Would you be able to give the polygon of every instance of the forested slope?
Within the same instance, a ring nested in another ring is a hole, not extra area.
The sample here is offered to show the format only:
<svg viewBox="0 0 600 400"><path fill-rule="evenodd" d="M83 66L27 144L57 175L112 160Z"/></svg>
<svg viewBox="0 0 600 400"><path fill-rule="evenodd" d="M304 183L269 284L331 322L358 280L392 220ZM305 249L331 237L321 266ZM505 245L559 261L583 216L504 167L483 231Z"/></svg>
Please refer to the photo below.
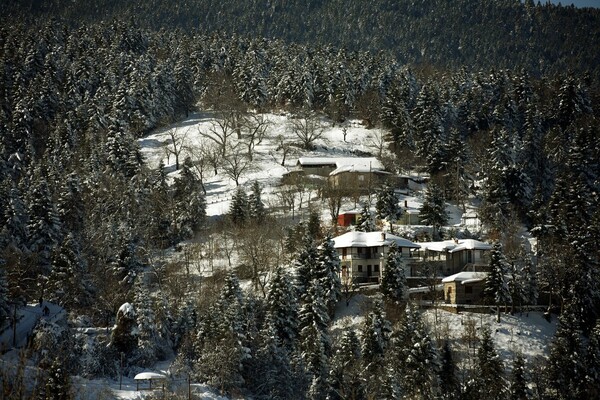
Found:
<svg viewBox="0 0 600 400"><path fill-rule="evenodd" d="M394 0L358 1L327 0L219 1L195 0L175 3L161 0L141 1L124 1L100 0L91 5L81 1L72 2L31 0L6 4L5 12L30 14L32 19L37 15L61 16L72 21L94 21L113 18L132 19L152 29L181 27L186 30L197 29L206 32L223 32L255 37L277 38L287 42L329 44L353 50L390 51L401 63L431 64L444 68L525 68L533 74L558 72L570 69L582 73L589 70L596 77L600 63L597 47L600 42L600 10L534 4L531 0L522 3L517 0L460 0L449 2L442 0Z"/></svg>

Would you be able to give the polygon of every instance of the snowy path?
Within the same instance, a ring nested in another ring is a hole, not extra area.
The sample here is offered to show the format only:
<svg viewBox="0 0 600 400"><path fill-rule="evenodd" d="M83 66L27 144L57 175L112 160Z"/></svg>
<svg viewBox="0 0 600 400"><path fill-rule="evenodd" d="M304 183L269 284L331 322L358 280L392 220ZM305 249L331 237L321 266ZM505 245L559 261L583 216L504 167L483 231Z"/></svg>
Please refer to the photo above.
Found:
<svg viewBox="0 0 600 400"><path fill-rule="evenodd" d="M54 322L62 318L64 314L64 309L57 305L44 301L43 306L48 306L48 315L44 315L44 308L37 304L30 304L17 309L17 318L16 335L11 322L0 334L0 349L8 349L13 347L13 340L16 348L20 348L26 345L27 341L33 330L36 324L40 318L45 318L52 322Z"/></svg>

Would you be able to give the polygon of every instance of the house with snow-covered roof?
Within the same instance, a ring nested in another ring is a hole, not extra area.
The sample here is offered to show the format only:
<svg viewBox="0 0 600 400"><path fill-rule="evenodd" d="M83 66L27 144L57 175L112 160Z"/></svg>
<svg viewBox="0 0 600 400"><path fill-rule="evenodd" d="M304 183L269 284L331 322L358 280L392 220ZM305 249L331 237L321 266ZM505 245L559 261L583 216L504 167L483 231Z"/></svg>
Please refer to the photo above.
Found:
<svg viewBox="0 0 600 400"><path fill-rule="evenodd" d="M335 191L340 191L366 193L379 186L384 182L391 182L395 187L404 188L408 187L408 178L399 176L386 171L382 163L376 157L300 157L297 162L295 169L288 172L284 177L284 181L289 181L294 177L301 176L308 177L320 176L327 179L328 188Z"/></svg>
<svg viewBox="0 0 600 400"><path fill-rule="evenodd" d="M387 254L392 243L396 244L402 258L410 259L411 255L411 250L418 249L418 245L404 238L385 232L365 232L351 231L337 237L333 238L334 246L337 250L340 258L341 273L342 281L352 280L358 283L379 283L384 271Z"/></svg>
<svg viewBox="0 0 600 400"><path fill-rule="evenodd" d="M452 304L477 304L482 302L483 298L483 293L488 273L484 272L462 271L442 279L445 303Z"/></svg>
<svg viewBox="0 0 600 400"><path fill-rule="evenodd" d="M430 242L419 242L418 259L422 262L427 262L436 266L438 274L444 276L448 276L465 270L476 271L485 271L489 264L489 254L492 248L491 244L472 239L455 239L451 240ZM413 269L419 269L419 264L417 263L412 266ZM418 274L413 270L414 275Z"/></svg>

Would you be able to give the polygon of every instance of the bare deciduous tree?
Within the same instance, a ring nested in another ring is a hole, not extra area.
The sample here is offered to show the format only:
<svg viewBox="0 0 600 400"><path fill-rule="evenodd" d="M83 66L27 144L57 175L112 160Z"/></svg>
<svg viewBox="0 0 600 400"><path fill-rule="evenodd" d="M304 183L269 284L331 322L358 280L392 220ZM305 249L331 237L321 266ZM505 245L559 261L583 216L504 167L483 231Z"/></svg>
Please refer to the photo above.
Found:
<svg viewBox="0 0 600 400"><path fill-rule="evenodd" d="M175 169L179 171L179 161L181 153L184 148L187 135L189 131L189 127L182 135L176 135L176 129L170 129L168 132L170 138L170 142L165 147L165 151L167 155L168 160L171 154L175 156Z"/></svg>
<svg viewBox="0 0 600 400"><path fill-rule="evenodd" d="M278 135L277 137L277 141L278 145L276 149L276 151L281 151L282 153L282 157L281 166L285 166L285 164L286 158L294 152L294 148L290 142L286 140L286 138L282 135Z"/></svg>
<svg viewBox="0 0 600 400"><path fill-rule="evenodd" d="M226 175L233 180L236 184L236 186L239 186L239 180L242 175L252 170L253 165L251 160L247 156L247 154L240 149L239 146L234 146L230 151L229 149L227 156L223 158L222 162L223 164L222 168Z"/></svg>
<svg viewBox="0 0 600 400"><path fill-rule="evenodd" d="M322 137L325 129L316 116L312 114L305 115L300 116L291 120L291 128L295 135L300 139L303 149L310 150L314 148L314 142Z"/></svg>
<svg viewBox="0 0 600 400"><path fill-rule="evenodd" d="M198 131L200 135L214 142L219 148L221 153L221 157L225 158L229 145L230 137L235 134L234 123L230 118L219 118L212 121L210 126L207 132L202 130L198 127Z"/></svg>
<svg viewBox="0 0 600 400"><path fill-rule="evenodd" d="M243 124L246 131L246 141L248 152L248 157L251 162L253 159L253 154L255 146L260 145L263 139L264 139L271 124L271 122L262 115L250 114L244 120Z"/></svg>

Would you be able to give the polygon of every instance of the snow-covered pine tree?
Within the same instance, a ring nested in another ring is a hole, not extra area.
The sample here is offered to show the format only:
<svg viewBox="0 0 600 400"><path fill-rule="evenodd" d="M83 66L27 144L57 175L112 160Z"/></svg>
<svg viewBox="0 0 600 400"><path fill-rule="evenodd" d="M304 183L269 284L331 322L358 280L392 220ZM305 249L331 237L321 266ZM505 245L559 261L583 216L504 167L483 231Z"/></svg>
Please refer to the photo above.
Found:
<svg viewBox="0 0 600 400"><path fill-rule="evenodd" d="M433 342L421 317L420 312L416 306L409 304L406 309L405 317L398 328L392 333L391 348L392 353L390 362L398 377L403 393L415 398L434 399L439 393L439 383L438 379L439 367L439 356Z"/></svg>
<svg viewBox="0 0 600 400"><path fill-rule="evenodd" d="M446 211L445 197L443 191L437 184L430 182L425 193L425 198L419 214L424 224L429 225L433 227L433 235L434 240L439 239L439 229L447 223L448 219L448 214Z"/></svg>
<svg viewBox="0 0 600 400"><path fill-rule="evenodd" d="M586 350L585 369L586 394L588 398L598 398L600 395L600 320L598 320L594 328L590 334Z"/></svg>
<svg viewBox="0 0 600 400"><path fill-rule="evenodd" d="M37 171L31 183L32 187L28 197L28 211L29 219L27 227L29 234L29 249L38 255L37 263L41 273L47 275L50 271L50 258L52 249L61 241L61 225L52 196L49 186L41 171Z"/></svg>
<svg viewBox="0 0 600 400"><path fill-rule="evenodd" d="M383 359L386 350L389 344L391 331L392 331L390 323L385 316L382 301L376 301L373 306L373 309L369 312L362 325L361 330L361 351L364 369L372 367L376 369L383 366Z"/></svg>
<svg viewBox="0 0 600 400"><path fill-rule="evenodd" d="M249 217L249 210L248 197L246 193L242 187L237 187L236 191L232 197L231 205L229 211L229 217L233 223L237 226L241 226L245 224Z"/></svg>
<svg viewBox="0 0 600 400"><path fill-rule="evenodd" d="M504 374L504 366L495 348L489 327L484 327L477 354L476 374L468 386L468 391L478 398L485 399L502 399L506 398L506 384Z"/></svg>
<svg viewBox="0 0 600 400"><path fill-rule="evenodd" d="M360 342L356 332L352 329L345 329L342 335L338 345L335 350L330 363L329 379L330 392L327 399L338 400L352 398L365 398L364 388L360 366L361 364Z"/></svg>
<svg viewBox="0 0 600 400"><path fill-rule="evenodd" d="M131 363L144 367L148 367L154 364L157 360L158 346L158 332L155 315L149 289L143 279L138 279L134 287L134 301L133 306L136 311L137 337L137 347Z"/></svg>
<svg viewBox="0 0 600 400"><path fill-rule="evenodd" d="M296 292L294 289L291 278L284 270L282 266L278 266L273 273L269 286L266 301L266 310L265 323L277 337L280 344L288 348L292 348L298 333L298 308Z"/></svg>
<svg viewBox="0 0 600 400"><path fill-rule="evenodd" d="M531 398L532 396L531 392L528 386L527 370L526 369L525 360L521 352L516 352L518 353L514 356L513 365L510 378L510 400L526 400Z"/></svg>
<svg viewBox="0 0 600 400"><path fill-rule="evenodd" d="M2 259L0 259L0 327L4 326L4 321L8 318L10 314L9 297L8 285L7 281L5 261Z"/></svg>
<svg viewBox="0 0 600 400"><path fill-rule="evenodd" d="M445 400L454 400L460 398L460 386L457 374L458 372L449 340L445 340L441 350L440 360L439 379L441 391L441 398Z"/></svg>
<svg viewBox="0 0 600 400"><path fill-rule="evenodd" d="M395 242L392 242L387 255L381 283L381 290L386 299L398 304L402 302L407 298L407 286L406 277L404 269L404 264L402 260L397 246Z"/></svg>
<svg viewBox="0 0 600 400"><path fill-rule="evenodd" d="M176 223L176 230L180 238L187 239L193 237L194 233L201 229L206 219L206 201L202 190L195 175L192 171L192 162L190 158L186 156L179 177L175 179L173 199L174 203L174 220Z"/></svg>
<svg viewBox="0 0 600 400"><path fill-rule="evenodd" d="M394 189L392 186L387 183L377 192L376 209L378 219L387 219L390 225L390 231L393 232L393 225L398 218L402 215L402 210L398 203L399 201Z"/></svg>
<svg viewBox="0 0 600 400"><path fill-rule="evenodd" d="M50 366L44 392L45 396L44 399L49 400L65 400L73 398L73 393L69 376L60 358L57 357Z"/></svg>
<svg viewBox="0 0 600 400"><path fill-rule="evenodd" d="M373 217L370 211L369 207L367 203L364 203L360 213L359 222L355 228L356 231L365 232L372 232L376 230L376 226L373 220Z"/></svg>
<svg viewBox="0 0 600 400"><path fill-rule="evenodd" d="M497 306L497 320L500 321L500 306L502 305L506 306L510 301L510 293L506 278L509 266L502 251L502 244L497 241L494 244L490 253L489 273L487 277L484 289L484 296L490 304L493 304Z"/></svg>
<svg viewBox="0 0 600 400"><path fill-rule="evenodd" d="M248 197L248 218L255 223L259 224L264 223L264 219L266 215L266 211L265 206L261 198L261 189L260 185L258 181L254 181L252 185L252 191Z"/></svg>
<svg viewBox="0 0 600 400"><path fill-rule="evenodd" d="M114 348L117 353L123 353L127 356L131 355L137 347L137 338L136 334L137 330L136 313L133 307L130 303L124 303L119 309L117 313L116 322L111 334L110 346Z"/></svg>
<svg viewBox="0 0 600 400"><path fill-rule="evenodd" d="M547 386L554 392L554 398L563 400L579 398L580 399L585 398L584 395L585 386L583 385L586 373L585 364L585 358L580 356L584 353L584 347L582 341L582 336L579 322L574 311L579 307L575 303L568 303L559 318L558 326L553 340L549 347L550 348L546 371Z"/></svg>
<svg viewBox="0 0 600 400"><path fill-rule="evenodd" d="M315 275L324 291L324 300L330 317L333 318L336 306L341 297L340 263L338 253L334 247L334 243L331 236L327 236L318 249L317 264L315 270Z"/></svg>
<svg viewBox="0 0 600 400"><path fill-rule="evenodd" d="M318 252L314 241L312 237L306 234L302 239L302 247L294 263L295 271L295 284L298 295L299 298L304 299L308 292L308 290L311 285L311 281L317 277L315 272L318 261Z"/></svg>
<svg viewBox="0 0 600 400"><path fill-rule="evenodd" d="M73 234L69 233L63 240L61 244L53 252L51 258L51 271L45 291L45 295L49 300L58 304L68 309L78 308L88 304L90 299L89 282L86 275L87 264L81 255L80 246Z"/></svg>

